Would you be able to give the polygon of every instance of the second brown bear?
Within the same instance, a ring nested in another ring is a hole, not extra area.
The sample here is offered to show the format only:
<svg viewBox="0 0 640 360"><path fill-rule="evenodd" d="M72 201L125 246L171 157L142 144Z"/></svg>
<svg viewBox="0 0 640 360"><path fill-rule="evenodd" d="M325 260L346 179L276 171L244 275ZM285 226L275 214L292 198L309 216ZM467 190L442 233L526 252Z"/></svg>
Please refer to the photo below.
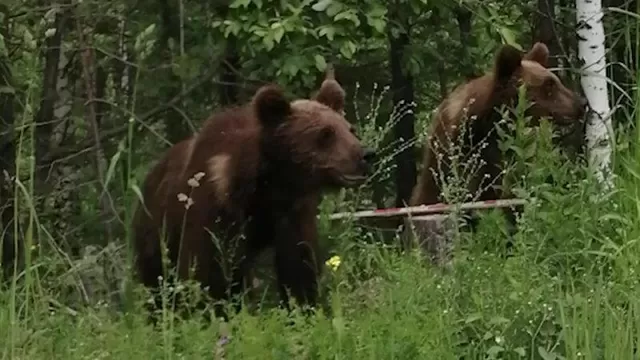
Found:
<svg viewBox="0 0 640 360"><path fill-rule="evenodd" d="M502 155L498 145L498 135L494 128L502 118L500 107L504 105L513 107L518 99L518 86L524 84L530 105L526 114L536 121L543 117L547 117L560 124L569 124L581 120L585 114L587 103L583 97L565 87L557 76L547 68L549 53L548 48L542 43L535 43L528 53L523 54L512 46L504 45L496 55L493 71L458 86L437 108L424 151L422 168L413 191L410 205L415 206L443 202L441 179L446 178L451 172L451 165L446 152L452 145L463 144L462 155L474 152L482 162L477 172L471 177L466 190L480 201L499 199L503 194L499 188L502 182ZM515 218L511 210L505 210L512 232L514 228ZM457 138L463 126L467 126L464 142Z"/></svg>

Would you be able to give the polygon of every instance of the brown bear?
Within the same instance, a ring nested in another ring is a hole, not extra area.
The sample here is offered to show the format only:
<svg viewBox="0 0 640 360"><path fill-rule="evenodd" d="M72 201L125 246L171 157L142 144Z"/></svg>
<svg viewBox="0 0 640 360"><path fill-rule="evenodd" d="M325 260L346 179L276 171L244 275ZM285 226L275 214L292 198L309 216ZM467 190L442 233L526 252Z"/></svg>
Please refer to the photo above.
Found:
<svg viewBox="0 0 640 360"><path fill-rule="evenodd" d="M317 277L320 271L316 257L317 237L316 218L322 191L359 185L366 179L370 160L375 154L374 150L363 147L343 115L345 93L330 73L314 98L289 101L277 85L265 85L258 90L249 104L223 110L213 115L204 123L200 132L170 148L147 175L142 190L143 202L138 208L133 221L136 270L142 283L153 290L158 288L160 279L165 278L162 260L161 234L165 239L168 260L180 279L192 278L198 281L213 300L228 300L242 292L246 275L256 256L269 246L275 249L275 268L283 304L287 306L289 292L300 305L315 305L317 293ZM227 317L219 304L214 307L217 316Z"/></svg>
<svg viewBox="0 0 640 360"><path fill-rule="evenodd" d="M514 47L507 45L502 46L496 56L493 71L458 86L437 108L427 144L424 149L423 166L410 200L412 206L433 204L443 202L440 182L433 177L435 173L440 178L447 176L451 170L447 161L446 149L453 144L460 144L457 138L463 125L467 125L463 148L460 153L469 155L471 148L484 163L478 165L478 170L468 184L468 193L474 196L479 194L479 201L499 199L503 194L499 187L502 182L502 155L498 145L498 135L494 127L502 118L500 111L501 106L514 107L518 99L518 86L524 85L530 106L524 115L530 115L534 123L544 116L561 125L571 124L583 118L587 105L586 99L565 87L557 76L547 68L549 53L548 48L542 43L535 43L528 53L523 54ZM515 227L515 214L510 210L506 210L510 231L513 232Z"/></svg>

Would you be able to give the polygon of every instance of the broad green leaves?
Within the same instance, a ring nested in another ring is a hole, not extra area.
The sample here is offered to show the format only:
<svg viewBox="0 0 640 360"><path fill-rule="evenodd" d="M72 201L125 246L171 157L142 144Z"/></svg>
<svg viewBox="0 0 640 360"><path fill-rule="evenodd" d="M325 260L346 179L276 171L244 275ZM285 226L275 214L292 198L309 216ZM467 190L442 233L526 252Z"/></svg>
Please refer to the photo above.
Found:
<svg viewBox="0 0 640 360"><path fill-rule="evenodd" d="M236 37L240 46L241 58L247 59L247 65L256 73L254 78L264 78L264 74L276 74L283 82L300 81L308 85L314 83L318 71L324 71L329 61L347 63L354 61L360 50L373 48L383 50L386 46L386 4L381 1L372 1L364 5L354 0L299 0L274 2L269 6L263 6L262 1L254 0L233 0L224 19L220 18L213 21L211 26L217 33L225 38L232 36Z"/></svg>
<svg viewBox="0 0 640 360"><path fill-rule="evenodd" d="M520 25L509 16L505 16L504 11L505 9L501 8L495 4L486 4L485 6L481 7L480 16L486 24L492 24L492 26L488 26L487 29L500 37L502 43L505 43L513 46L522 51L523 49L516 40L519 35L515 30Z"/></svg>
<svg viewBox="0 0 640 360"><path fill-rule="evenodd" d="M314 57L315 61L315 65L318 70L318 71L323 72L327 68L327 64L325 59L322 55L316 54Z"/></svg>
<svg viewBox="0 0 640 360"><path fill-rule="evenodd" d="M506 27L498 27L497 31L499 32L502 38L503 42L516 48L522 51L523 51L523 48L517 43L515 34L512 30Z"/></svg>
<svg viewBox="0 0 640 360"><path fill-rule="evenodd" d="M319 1L315 3L312 7L312 8L314 11L323 12L330 6L333 1L334 0L319 0Z"/></svg>

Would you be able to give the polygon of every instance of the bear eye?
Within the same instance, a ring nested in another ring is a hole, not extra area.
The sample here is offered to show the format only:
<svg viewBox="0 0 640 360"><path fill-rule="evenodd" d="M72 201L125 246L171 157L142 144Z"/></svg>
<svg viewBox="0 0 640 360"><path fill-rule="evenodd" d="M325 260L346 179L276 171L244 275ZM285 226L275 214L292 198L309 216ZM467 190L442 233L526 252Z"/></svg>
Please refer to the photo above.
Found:
<svg viewBox="0 0 640 360"><path fill-rule="evenodd" d="M553 78L549 78L544 81L542 88L547 97L552 97L556 86L556 83Z"/></svg>
<svg viewBox="0 0 640 360"><path fill-rule="evenodd" d="M327 126L327 127L322 128L319 133L317 139L317 143L320 148L326 148L326 147L330 146L333 141L335 134L335 130L331 127Z"/></svg>
<svg viewBox="0 0 640 360"><path fill-rule="evenodd" d="M553 90L556 84L554 80L555 79L549 78L544 81L543 86L546 90Z"/></svg>

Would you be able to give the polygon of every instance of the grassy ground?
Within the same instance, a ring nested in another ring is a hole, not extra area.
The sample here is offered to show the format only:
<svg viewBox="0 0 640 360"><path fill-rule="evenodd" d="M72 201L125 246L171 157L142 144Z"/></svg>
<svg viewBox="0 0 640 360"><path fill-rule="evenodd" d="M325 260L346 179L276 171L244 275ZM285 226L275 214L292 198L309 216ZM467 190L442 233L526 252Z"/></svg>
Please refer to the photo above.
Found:
<svg viewBox="0 0 640 360"><path fill-rule="evenodd" d="M508 258L501 256L505 236L499 231L501 218L496 214L488 214L476 235L460 237L452 270L447 272L432 267L416 253L402 255L387 246L363 242L343 232L324 235L349 246L336 247L342 261L336 271L328 269L324 279L327 309L311 319L296 317L293 325L288 323L284 314L269 306L251 314L243 312L228 323L204 325L195 319L180 321L167 320L159 330L147 325L140 303L126 314L102 303L70 310L64 306L52 307L50 301L60 295L49 288L46 272L34 272L30 284L0 294L0 348L3 359L157 359L181 359L220 358L222 351L225 359L417 359L490 358L513 359L634 359L634 345L640 338L640 287L637 280L640 260L637 241L640 230L637 190L640 177L636 177L632 166L616 182L617 191L593 200L594 183L567 169L564 185L537 184L532 192L540 199L525 210L516 239L518 245L515 256ZM228 336L226 344L216 343L222 336Z"/></svg>

